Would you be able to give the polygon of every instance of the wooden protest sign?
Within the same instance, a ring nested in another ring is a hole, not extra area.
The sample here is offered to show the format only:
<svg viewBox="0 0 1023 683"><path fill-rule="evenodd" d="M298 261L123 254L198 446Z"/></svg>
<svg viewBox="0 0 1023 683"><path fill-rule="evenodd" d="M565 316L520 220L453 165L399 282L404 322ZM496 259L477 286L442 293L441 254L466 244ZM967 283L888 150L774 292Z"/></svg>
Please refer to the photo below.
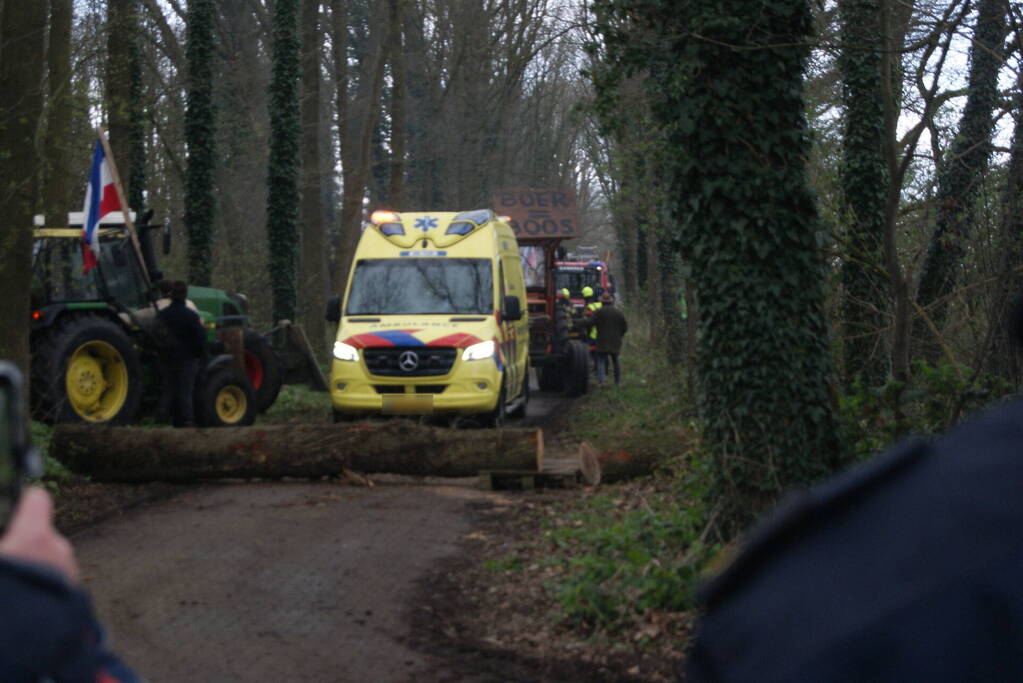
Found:
<svg viewBox="0 0 1023 683"><path fill-rule="evenodd" d="M495 191L493 198L494 208L499 215L508 217L510 224L519 240L531 238L571 238L580 236L576 211L576 200L574 191L552 189L516 188Z"/></svg>

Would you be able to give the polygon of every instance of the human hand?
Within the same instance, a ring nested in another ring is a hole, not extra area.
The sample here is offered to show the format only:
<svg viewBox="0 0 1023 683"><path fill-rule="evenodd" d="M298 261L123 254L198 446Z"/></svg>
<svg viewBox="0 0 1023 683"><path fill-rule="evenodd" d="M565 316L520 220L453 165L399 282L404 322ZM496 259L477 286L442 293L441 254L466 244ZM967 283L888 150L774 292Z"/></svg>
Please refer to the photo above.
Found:
<svg viewBox="0 0 1023 683"><path fill-rule="evenodd" d="M53 507L51 498L45 490L37 487L31 487L24 490L20 498L16 509L6 531L0 539L0 554L16 560L30 562L44 565L59 572L71 583L77 583L79 578L79 569L70 542L55 530L52 523Z"/></svg>

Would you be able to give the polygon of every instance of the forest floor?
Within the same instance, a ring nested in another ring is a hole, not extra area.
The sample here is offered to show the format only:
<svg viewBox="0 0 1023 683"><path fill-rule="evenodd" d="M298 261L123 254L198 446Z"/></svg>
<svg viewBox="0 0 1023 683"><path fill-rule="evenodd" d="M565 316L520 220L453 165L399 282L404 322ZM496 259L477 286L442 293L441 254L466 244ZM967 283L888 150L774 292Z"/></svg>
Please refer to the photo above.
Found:
<svg viewBox="0 0 1023 683"><path fill-rule="evenodd" d="M503 492L498 496L466 496L461 513L468 525L452 543L457 550L435 560L415 578L413 591L403 598L402 614L409 630L399 641L435 662L415 680L458 681L664 681L677 679L681 652L690 628L690 613L651 611L624 633L566 618L555 596L557 580L569 570L571 552L551 539L551 528L584 524L577 514L594 496L607 496L618 510L643 508L656 485L647 479L636 482L586 489ZM120 485L96 483L71 476L61 479L57 493L57 526L84 543L97 525L115 527L120 519L145 517L148 506L190 498L186 487L166 484ZM549 446L572 449L581 437L576 432L572 406L557 398L540 395L528 423L543 427ZM282 408L269 421L310 420L302 399L284 396ZM436 481L416 485L436 486ZM335 680L313 677L306 680Z"/></svg>

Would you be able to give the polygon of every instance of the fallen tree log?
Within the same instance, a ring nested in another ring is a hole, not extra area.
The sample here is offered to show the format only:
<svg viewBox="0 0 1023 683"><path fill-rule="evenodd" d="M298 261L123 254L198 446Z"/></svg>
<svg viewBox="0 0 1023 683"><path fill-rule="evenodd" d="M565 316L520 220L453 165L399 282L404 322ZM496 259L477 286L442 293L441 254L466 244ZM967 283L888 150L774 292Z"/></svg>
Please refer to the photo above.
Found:
<svg viewBox="0 0 1023 683"><path fill-rule="evenodd" d="M185 481L220 478L315 478L342 474L343 468L362 473L389 473L451 477L476 476L481 469L543 469L543 430L522 428L491 430L445 429L401 421L349 425L335 424L296 424L213 429L146 429L62 424L54 430L49 453L73 471L101 481L121 482L158 481Z"/></svg>
<svg viewBox="0 0 1023 683"><path fill-rule="evenodd" d="M652 474L663 459L660 454L648 452L630 452L623 449L599 451L589 441L584 441L579 444L577 460L581 466L584 478L590 486L597 482L614 483Z"/></svg>

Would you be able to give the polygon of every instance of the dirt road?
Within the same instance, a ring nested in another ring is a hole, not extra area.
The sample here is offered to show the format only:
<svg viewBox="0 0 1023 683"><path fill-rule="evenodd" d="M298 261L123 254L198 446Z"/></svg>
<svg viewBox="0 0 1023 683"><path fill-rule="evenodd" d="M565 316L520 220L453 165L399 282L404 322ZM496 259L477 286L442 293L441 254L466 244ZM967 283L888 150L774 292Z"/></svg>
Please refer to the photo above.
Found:
<svg viewBox="0 0 1023 683"><path fill-rule="evenodd" d="M153 683L259 681L381 681L444 680L444 664L405 646L409 634L407 616L415 580L434 563L457 552L459 540L470 531L469 505L499 497L464 486L384 486L368 489L333 484L279 483L206 486L188 490L170 500L144 507L74 537L88 587L110 632L115 650Z"/></svg>
<svg viewBox="0 0 1023 683"><path fill-rule="evenodd" d="M452 674L451 661L411 648L410 610L414 609L417 584L444 560L458 554L461 540L472 531L473 508L502 504L503 495L474 489L474 482L388 483L370 489L332 483L238 483L185 488L167 500L138 508L73 536L87 586L109 631L114 649L152 683L313 682L494 681L493 675ZM561 400L539 395L531 402L529 423L538 424Z"/></svg>

